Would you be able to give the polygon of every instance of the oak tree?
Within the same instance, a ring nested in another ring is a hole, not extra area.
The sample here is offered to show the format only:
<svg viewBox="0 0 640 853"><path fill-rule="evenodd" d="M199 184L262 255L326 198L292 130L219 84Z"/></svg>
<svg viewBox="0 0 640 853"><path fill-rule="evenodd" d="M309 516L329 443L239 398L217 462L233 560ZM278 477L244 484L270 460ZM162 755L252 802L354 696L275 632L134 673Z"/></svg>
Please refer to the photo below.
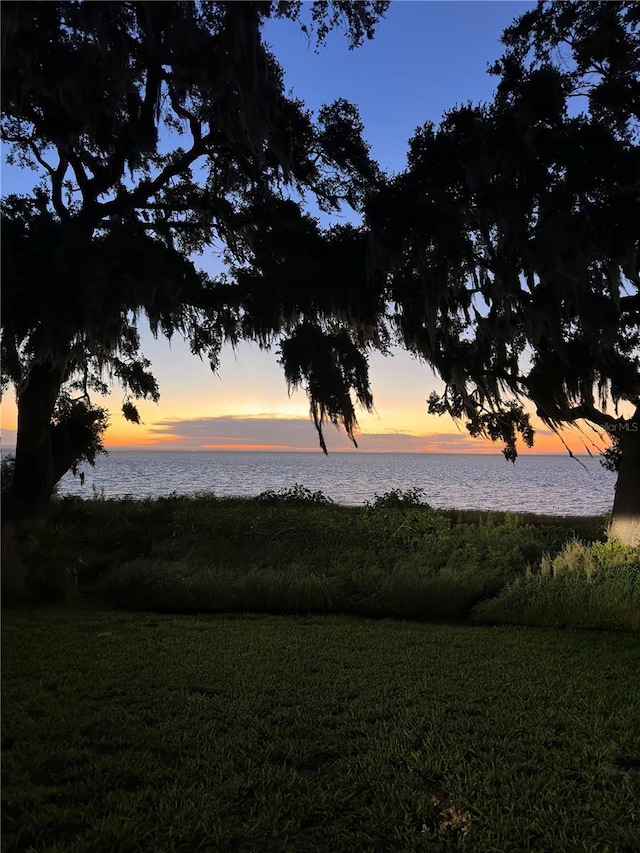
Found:
<svg viewBox="0 0 640 853"><path fill-rule="evenodd" d="M463 106L448 113L438 128L428 123L410 141L407 169L372 197L368 208L380 267L388 276L388 291L401 344L430 364L445 382L444 392L430 396L429 409L465 421L471 434L504 441L506 458L515 460L518 439L530 446L535 439L526 405L531 403L540 419L553 430L576 423L614 435L618 474L611 533L627 544L640 545L640 152L638 140L640 97L640 8L634 3L557 3L544 3L519 18L505 34L506 53L492 71L501 76L495 100L486 106Z"/></svg>
<svg viewBox="0 0 640 853"><path fill-rule="evenodd" d="M335 26L343 29L351 49L371 36L388 3L381 2L199 2L6 2L2 4L2 135L12 164L36 171L39 181L33 193L3 198L2 241L2 382L16 389L18 415L15 472L3 506L3 522L42 514L61 475L98 453L107 415L92 399L108 390L109 377L125 388L124 417L137 421L136 398L158 399L159 387L141 348L139 321L145 316L154 334L185 336L194 352L216 365L221 344L250 338L264 347L279 343L288 381L306 386L321 439L323 422L342 423L353 439L356 401L370 407L366 352L380 334L380 296L366 287L364 231L352 226L323 230L304 205L308 197L323 211L361 207L366 189L381 178L363 139L358 111L343 99L322 108L316 118L284 88L283 71L263 39L264 23L275 17L295 20L319 46ZM215 277L196 267L193 255L209 246L221 252L229 272Z"/></svg>
<svg viewBox="0 0 640 853"><path fill-rule="evenodd" d="M145 314L155 334L184 334L195 353L206 355L215 366L221 343L248 338L267 346L280 335L293 337L281 353L291 382L307 382L317 422L342 420L352 437L355 418L350 389L367 404L366 363L358 353L365 323L375 326L378 304L357 287L364 279L364 265L351 260L363 256L367 242L357 227L323 230L303 206L304 192L329 212L346 203L360 207L366 186L380 177L364 142L356 108L342 100L321 109L316 122L301 102L285 94L282 70L260 36L265 21L274 16L296 19L320 41L337 24L344 26L351 48L371 35L386 3L315 2L304 19L302 3L145 2L105 3L68 2L43 4L6 2L2 7L3 49L2 130L13 164L38 171L42 179L33 194L4 198L3 235L2 352L3 382L17 389L18 433L10 507L37 510L46 504L55 481L87 453L94 453L105 413L91 404L91 392L106 392L105 378L116 377L127 392L123 414L137 421L136 398L158 399L158 385L140 348L139 318ZM208 246L222 247L230 272L215 278L196 269L192 254Z"/></svg>

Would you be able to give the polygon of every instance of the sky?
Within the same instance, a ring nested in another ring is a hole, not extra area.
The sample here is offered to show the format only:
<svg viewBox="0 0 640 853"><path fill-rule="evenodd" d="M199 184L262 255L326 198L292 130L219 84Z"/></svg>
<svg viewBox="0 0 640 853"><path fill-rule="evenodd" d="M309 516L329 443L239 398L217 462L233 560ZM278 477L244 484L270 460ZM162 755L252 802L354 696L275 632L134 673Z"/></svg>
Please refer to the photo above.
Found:
<svg viewBox="0 0 640 853"><path fill-rule="evenodd" d="M490 101L496 82L485 70L501 54L500 35L513 19L536 4L523 2L430 2L394 0L372 39L351 52L342 33L332 32L319 53L295 24L287 21L269 22L264 35L284 68L286 85L314 111L340 96L358 105L373 156L387 172L398 172L404 168L408 141L417 127L428 121L439 122L444 112L461 103ZM117 386L103 403L111 412L110 425L105 435L105 447L146 449L295 450L319 451L317 436L309 416L309 405L303 390L289 396L276 352L266 353L247 343L224 349L218 374L191 354L184 341L155 340L142 325L143 347L161 387L160 403L139 401L142 425L127 424L121 416L122 392ZM443 387L430 370L403 352L395 352L392 357L372 356L370 367L375 413L359 412L359 447L366 452L500 452L500 446L481 439L473 439L448 417L428 415L426 401L431 391ZM2 444L6 449L15 443L16 407L10 391L2 401ZM2 163L2 194L25 191L32 178ZM534 450L538 452L565 452L562 442L540 424ZM330 427L325 431L330 452L354 448L344 435ZM585 438L573 430L565 438L576 453L582 451Z"/></svg>

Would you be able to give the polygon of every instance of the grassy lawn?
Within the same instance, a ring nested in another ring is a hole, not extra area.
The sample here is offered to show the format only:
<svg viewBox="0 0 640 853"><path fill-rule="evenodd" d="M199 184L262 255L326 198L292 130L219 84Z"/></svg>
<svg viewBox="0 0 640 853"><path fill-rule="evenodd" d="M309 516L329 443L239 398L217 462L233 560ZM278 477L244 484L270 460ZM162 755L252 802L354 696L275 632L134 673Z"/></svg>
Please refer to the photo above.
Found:
<svg viewBox="0 0 640 853"><path fill-rule="evenodd" d="M3 619L3 849L9 851L275 851L476 851L591 851L635 853L640 849L640 637L635 634L432 624L335 616L164 615L84 609L78 606L6 612Z"/></svg>

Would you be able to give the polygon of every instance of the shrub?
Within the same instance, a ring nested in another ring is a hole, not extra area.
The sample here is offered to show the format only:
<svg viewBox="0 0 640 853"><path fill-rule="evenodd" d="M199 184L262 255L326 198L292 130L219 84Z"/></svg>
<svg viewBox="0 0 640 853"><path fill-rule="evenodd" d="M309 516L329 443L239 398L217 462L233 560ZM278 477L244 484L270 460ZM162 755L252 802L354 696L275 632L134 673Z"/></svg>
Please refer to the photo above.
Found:
<svg viewBox="0 0 640 853"><path fill-rule="evenodd" d="M580 526L581 520L523 517L505 513L439 511L419 502L420 490L388 492L377 506L347 507L334 504L321 493L299 486L279 492L266 492L258 499L220 498L208 493L151 500L115 499L100 500L58 499L51 504L54 524L70 531L64 554L76 568L81 589L98 584L106 597L119 605L164 610L286 612L338 612L418 618L468 618L475 605L496 596L531 566L538 566L546 552L543 570L547 573L569 537L579 531L584 537L602 529L602 518ZM618 559L607 542L592 552L610 563ZM558 560L578 564L583 557L565 550Z"/></svg>
<svg viewBox="0 0 640 853"><path fill-rule="evenodd" d="M301 613L331 611L336 609L338 586L336 581L325 574L309 572L305 567L291 567L287 570L249 567L243 573L218 566L214 568L195 566L186 560L177 561L143 558L114 569L99 582L98 591L113 603L129 607L166 612L238 612Z"/></svg>
<svg viewBox="0 0 640 853"><path fill-rule="evenodd" d="M375 493L373 502L366 501L365 506L371 509L377 510L384 509L402 509L410 507L423 506L430 506L422 500L425 491L421 488L415 487L408 490L393 489L380 495Z"/></svg>
<svg viewBox="0 0 640 853"><path fill-rule="evenodd" d="M475 608L473 616L475 620L518 624L596 628L615 628L640 629L640 549L627 548L615 541L597 542L589 545L573 539L553 558L545 555L537 572L529 572L506 587L498 598L481 603Z"/></svg>
<svg viewBox="0 0 640 853"><path fill-rule="evenodd" d="M29 601L40 603L53 602L74 594L77 589L77 574L78 562L74 554L73 542L76 535L72 525L51 525L46 519L30 520L18 523L14 536L19 544L20 556L27 574L26 584Z"/></svg>
<svg viewBox="0 0 640 853"><path fill-rule="evenodd" d="M333 503L332 499L323 494L320 490L314 492L302 485L296 483L292 488L278 491L268 490L261 493L257 496L256 500L266 503L282 503L286 504L299 503L309 503L317 505L327 505Z"/></svg>
<svg viewBox="0 0 640 853"><path fill-rule="evenodd" d="M15 458L12 454L11 455L3 456L0 462L0 480L2 493L5 492L9 487L13 479L15 467Z"/></svg>

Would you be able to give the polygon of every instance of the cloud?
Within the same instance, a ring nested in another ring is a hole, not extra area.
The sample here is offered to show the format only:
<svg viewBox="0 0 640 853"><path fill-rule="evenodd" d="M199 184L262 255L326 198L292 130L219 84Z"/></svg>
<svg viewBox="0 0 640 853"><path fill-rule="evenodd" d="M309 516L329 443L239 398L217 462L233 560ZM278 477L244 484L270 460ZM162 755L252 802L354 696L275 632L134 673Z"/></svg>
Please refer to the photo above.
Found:
<svg viewBox="0 0 640 853"><path fill-rule="evenodd" d="M0 443L3 453L11 453L15 452L17 431L13 429L3 429L0 430Z"/></svg>
<svg viewBox="0 0 640 853"><path fill-rule="evenodd" d="M266 413L252 416L232 415L203 418L167 418L148 425L138 432L119 438L106 434L106 448L125 447L155 450L301 451L319 452L319 445L316 432L309 417L295 417ZM463 429L459 432L414 434L395 429L387 429L382 432L369 432L356 435L360 452L431 453L499 453L502 449L501 444L478 438L473 438ZM330 423L324 430L329 452L354 451L353 445L342 431L337 431ZM537 431L534 452L551 453L565 452L561 443L551 431L543 429ZM2 447L5 454L14 452L16 430L2 429ZM581 452L581 448L574 448L574 452Z"/></svg>
<svg viewBox="0 0 640 853"><path fill-rule="evenodd" d="M157 438L159 444L169 440L172 448L205 449L223 450L227 449L309 450L318 449L317 437L313 426L308 418L283 417L269 414L246 417L231 415L207 418L185 419L168 419L157 422L146 430L148 436ZM330 427L326 430L327 440L334 449L346 449L350 444L346 437Z"/></svg>
<svg viewBox="0 0 640 853"><path fill-rule="evenodd" d="M229 415L216 417L187 419L171 418L158 421L145 429L144 443L146 447L199 450L232 450L317 451L319 446L314 426L308 417L279 416L269 413L264 415L246 416ZM363 452L498 452L499 448L490 442L472 438L464 431L457 433L432 433L416 435L394 430L378 433L362 433L357 436L358 446ZM324 431L329 451L353 450L353 446L343 431L339 431L329 424Z"/></svg>

